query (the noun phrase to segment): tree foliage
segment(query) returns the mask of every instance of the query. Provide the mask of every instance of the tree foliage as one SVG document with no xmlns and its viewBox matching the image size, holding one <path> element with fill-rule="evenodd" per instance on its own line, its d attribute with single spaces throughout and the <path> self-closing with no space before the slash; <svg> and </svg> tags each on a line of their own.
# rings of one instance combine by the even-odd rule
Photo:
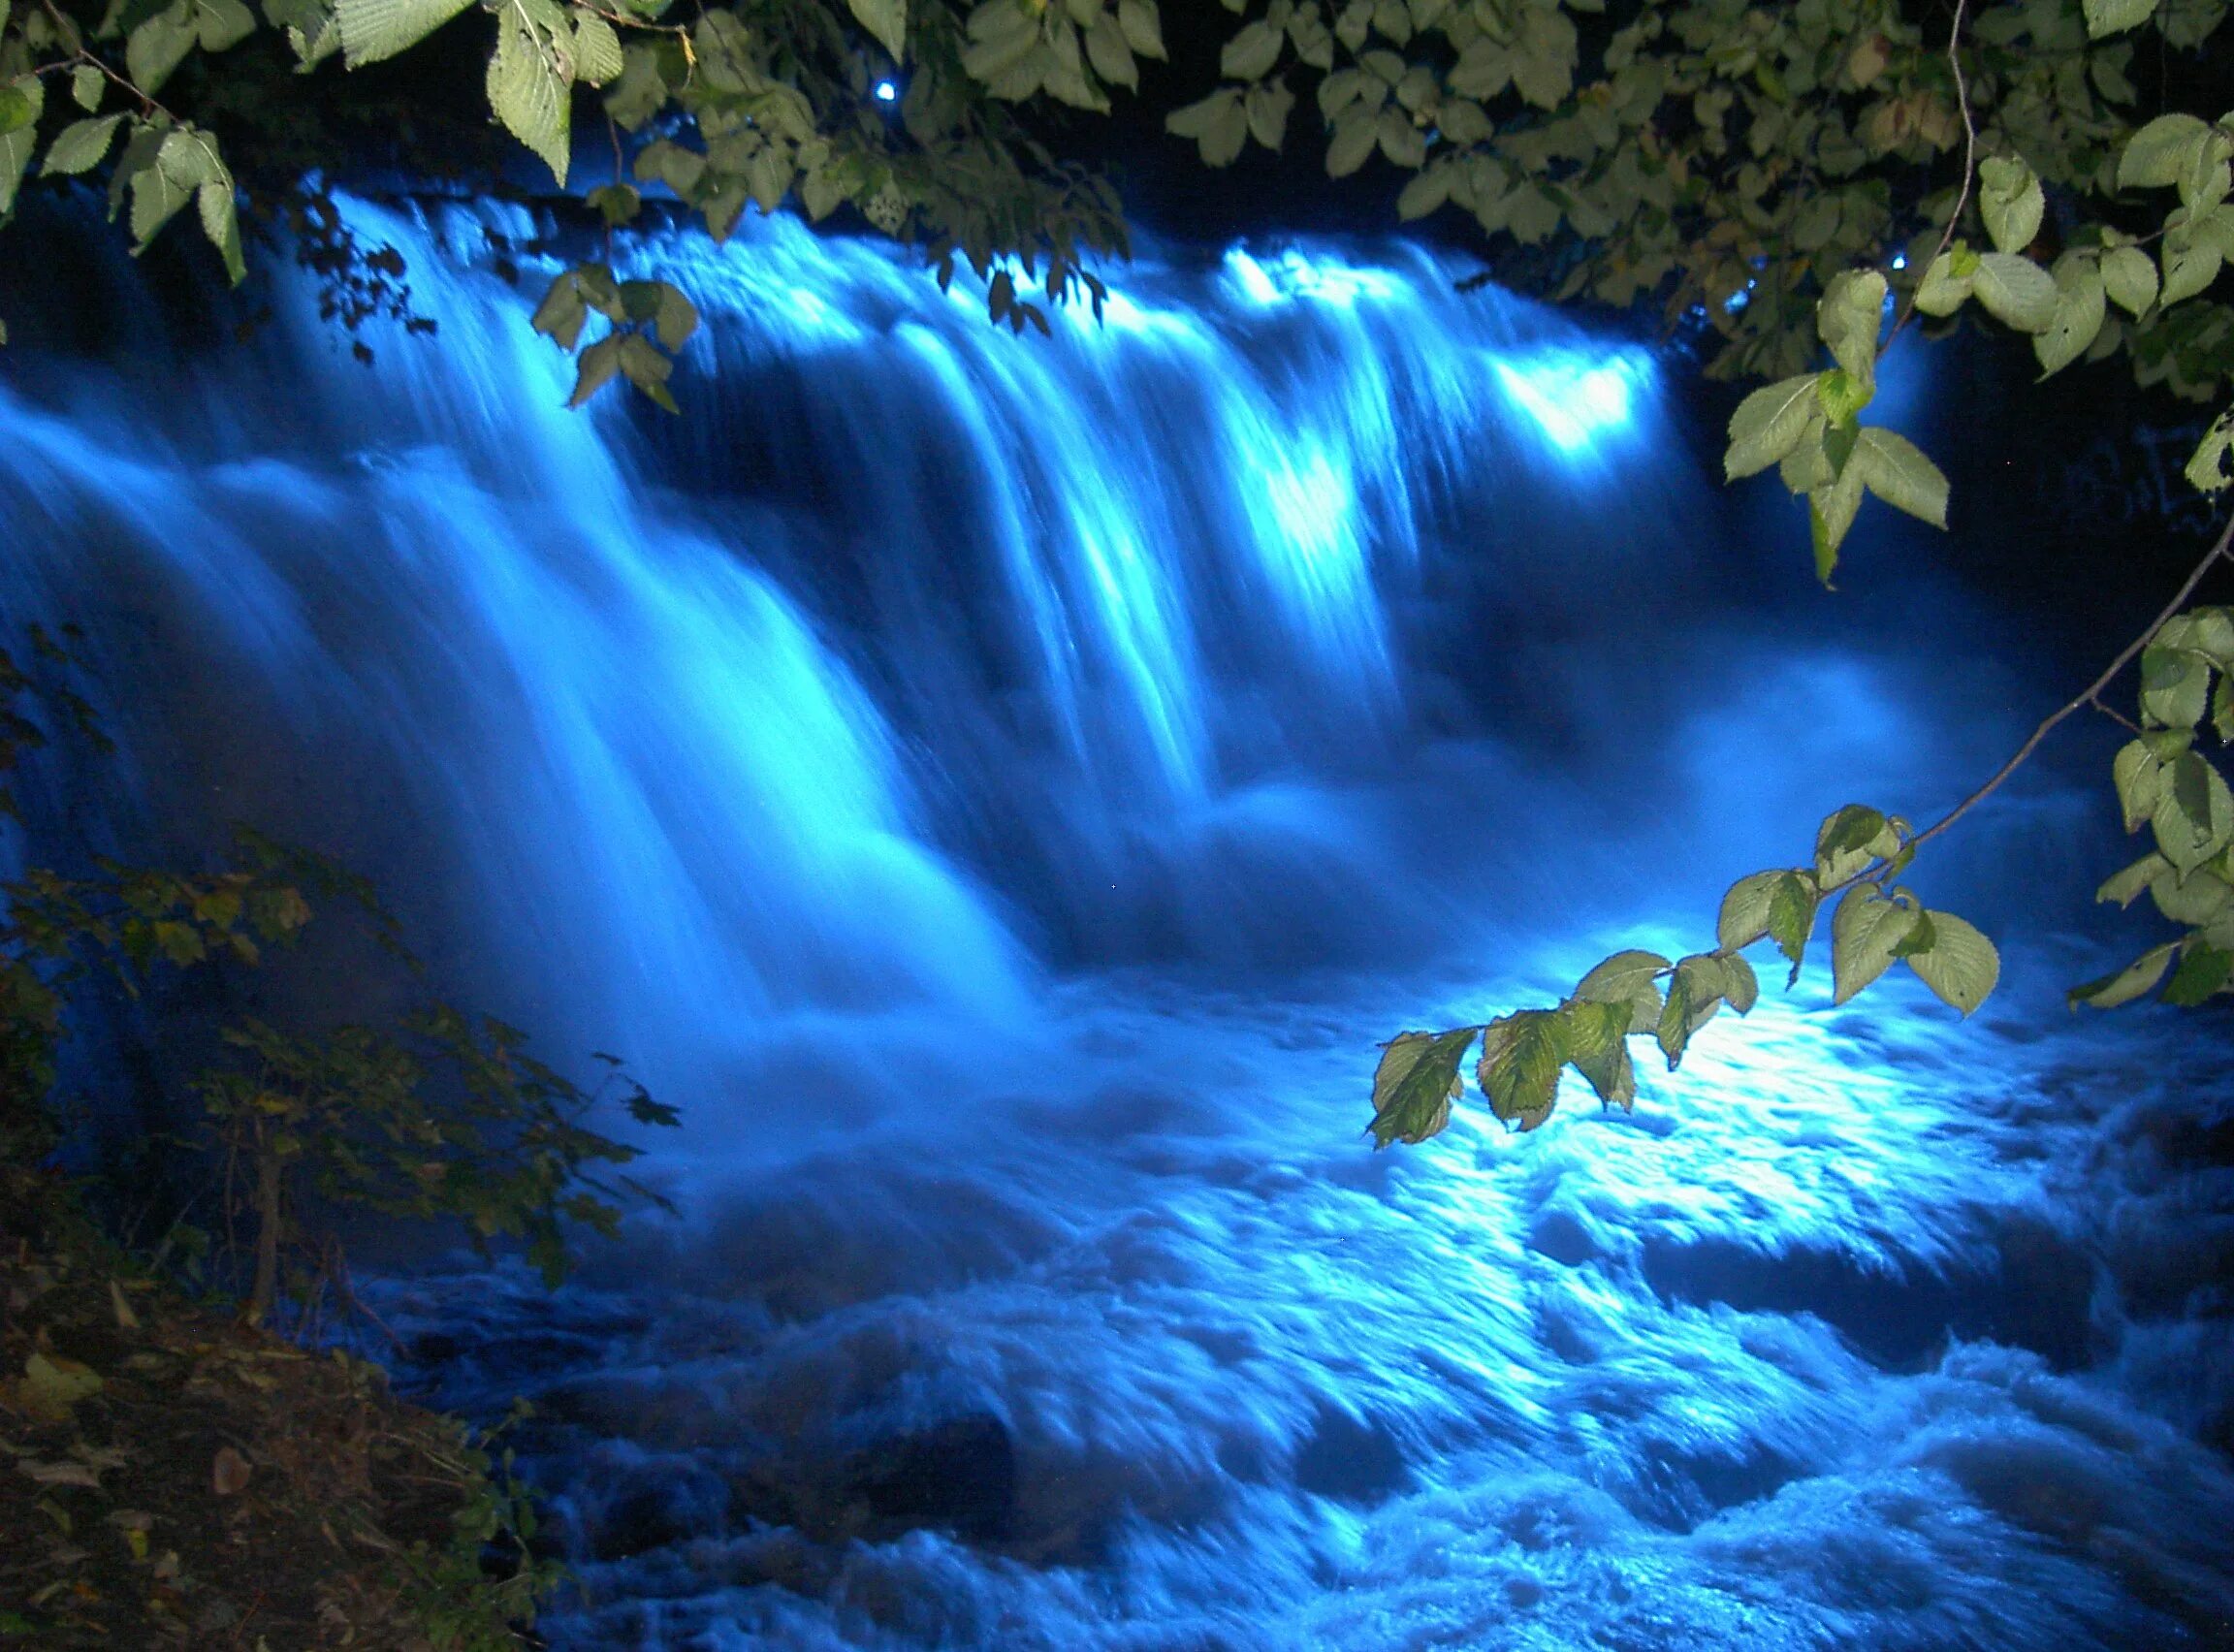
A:
<svg viewBox="0 0 2234 1652">
<path fill-rule="evenodd" d="M 551 1283 L 566 1271 L 569 1225 L 611 1235 L 628 1204 L 658 1199 L 627 1177 L 606 1183 L 596 1171 L 628 1163 L 639 1151 L 589 1128 L 584 1119 L 604 1099 L 527 1054 L 519 1031 L 435 1001 L 407 1013 L 397 1027 L 347 1025 L 307 1034 L 249 1017 L 221 1030 L 222 1058 L 183 1085 L 189 1122 L 181 1156 L 215 1178 L 219 1209 L 249 1225 L 242 1317 L 261 1322 L 288 1291 L 291 1259 L 300 1296 L 337 1283 L 334 1213 L 355 1209 L 424 1223 L 457 1225 L 476 1248 L 516 1240 Z M 0 1157 L 22 1162 L 72 1122 L 70 1097 L 58 1087 L 63 1041 L 92 1014 L 102 987 L 130 1001 L 170 990 L 182 972 L 256 969 L 299 941 L 320 904 L 362 915 L 401 971 L 420 972 L 367 885 L 321 857 L 242 831 L 217 870 L 182 872 L 98 859 L 81 874 L 32 867 L 0 888 Z M 72 721 L 90 724 L 91 711 L 62 685 L 40 682 L 0 651 L 0 811 L 16 808 L 6 783 L 48 736 L 37 713 L 42 688 Z M 630 1085 L 622 1105 L 638 1125 L 674 1125 L 677 1114 Z M 38 633 L 33 642 L 49 673 L 70 663 L 60 645 Z"/>
<path fill-rule="evenodd" d="M 1402 219 L 1467 219 L 1507 268 L 1535 272 L 1551 297 L 1703 318 L 1717 337 L 1709 373 L 1763 383 L 1737 405 L 1723 463 L 1732 483 L 1770 471 L 1803 505 L 1814 568 L 1826 585 L 1867 500 L 1946 528 L 1950 487 L 1933 460 L 1901 434 L 1866 420 L 1893 338 L 1970 325 L 2024 339 L 2043 376 L 2122 357 L 2138 382 L 2206 405 L 2222 398 L 2234 359 L 2234 311 L 2213 296 L 2234 249 L 2234 112 L 2214 112 L 2226 0 L 1959 0 L 1952 10 L 1883 0 L 1225 0 L 1213 72 L 1167 101 L 1163 124 L 1215 169 L 1257 149 L 1316 145 L 1331 179 L 1388 168 Z M 0 214 L 25 175 L 107 175 L 111 206 L 142 247 L 189 206 L 235 280 L 242 268 L 233 172 L 208 128 L 156 101 L 181 65 L 279 35 L 303 71 L 428 52 L 476 53 L 492 115 L 565 185 L 580 113 L 603 124 L 616 175 L 588 196 L 613 234 L 669 196 L 723 239 L 749 206 L 824 220 L 843 210 L 921 251 L 942 284 L 964 264 L 984 277 L 995 321 L 1046 331 L 1045 303 L 1104 295 L 1093 260 L 1126 251 L 1121 205 L 1107 181 L 1046 144 L 1050 116 L 1106 112 L 1167 49 L 1156 0 L 754 0 L 675 16 L 668 0 L 482 0 L 478 29 L 459 23 L 467 0 L 263 0 L 262 21 L 239 0 L 112 0 L 97 20 L 50 0 L 0 0 Z M 1911 860 L 2140 657 L 2139 714 L 2113 778 L 2128 829 L 2150 828 L 2155 849 L 2102 887 L 2121 904 L 2147 892 L 2180 934 L 2072 1001 L 2106 1007 L 2156 989 L 2183 1004 L 2234 987 L 2234 796 L 2202 741 L 2234 736 L 2234 625 L 2223 609 L 2181 610 L 2229 544 L 2222 535 L 2156 623 L 1951 814 L 1925 830 L 1858 804 L 1826 817 L 1809 861 L 1741 878 L 1722 903 L 1714 947 L 1675 960 L 1625 950 L 1589 971 L 1561 1004 L 1386 1045 L 1373 1092 L 1376 1141 L 1419 1141 L 1444 1128 L 1477 1041 L 1476 1081 L 1496 1116 L 1526 1130 L 1546 1120 L 1569 1065 L 1610 1105 L 1635 1099 L 1630 1037 L 1650 1036 L 1671 1067 L 1722 1007 L 1745 1014 L 1759 991 L 1746 949 L 1771 942 L 1796 977 L 1828 902 L 1835 999 L 1859 993 L 1899 962 L 1963 1014 L 1994 989 L 1999 965 L 1990 939 L 1899 882 Z M 699 325 L 688 297 L 664 282 L 622 279 L 611 255 L 558 272 L 533 324 L 577 360 L 576 405 L 619 379 L 671 410 L 673 360 Z M 2186 473 L 2207 494 L 2234 484 L 2234 407 L 2212 423 Z"/>
</svg>

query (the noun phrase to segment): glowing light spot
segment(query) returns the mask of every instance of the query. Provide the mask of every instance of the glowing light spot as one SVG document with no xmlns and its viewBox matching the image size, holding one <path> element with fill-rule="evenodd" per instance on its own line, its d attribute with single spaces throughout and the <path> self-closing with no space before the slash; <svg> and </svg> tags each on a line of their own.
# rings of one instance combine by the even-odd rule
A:
<svg viewBox="0 0 2234 1652">
<path fill-rule="evenodd" d="M 1904 254 L 1896 254 L 1892 261 L 1891 266 L 1896 270 L 1904 270 L 1908 264 Z"/>
<path fill-rule="evenodd" d="M 1626 358 L 1591 363 L 1562 351 L 1517 363 L 1496 362 L 1495 370 L 1508 396 L 1532 417 L 1556 446 L 1573 452 L 1626 425 L 1632 416 L 1633 386 L 1649 370 L 1643 359 Z"/>
<path fill-rule="evenodd" d="M 898 97 L 898 87 L 892 79 L 881 79 L 877 82 L 874 89 L 874 95 L 878 102 L 893 103 Z"/>
<path fill-rule="evenodd" d="M 1237 247 L 1227 254 L 1226 269 L 1246 298 L 1264 306 L 1288 300 L 1310 299 L 1348 307 L 1362 299 L 1385 300 L 1398 296 L 1401 288 L 1388 272 L 1313 259 L 1296 249 L 1289 249 L 1268 263 Z"/>
</svg>

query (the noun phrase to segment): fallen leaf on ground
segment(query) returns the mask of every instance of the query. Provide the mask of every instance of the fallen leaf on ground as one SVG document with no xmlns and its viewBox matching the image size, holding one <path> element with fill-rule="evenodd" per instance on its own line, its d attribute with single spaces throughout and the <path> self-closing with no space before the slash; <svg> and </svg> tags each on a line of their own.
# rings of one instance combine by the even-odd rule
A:
<svg viewBox="0 0 2234 1652">
<path fill-rule="evenodd" d="M 252 1471 L 250 1463 L 235 1448 L 229 1446 L 220 1447 L 214 1458 L 212 1469 L 212 1487 L 217 1496 L 228 1496 L 244 1489 Z"/>
</svg>

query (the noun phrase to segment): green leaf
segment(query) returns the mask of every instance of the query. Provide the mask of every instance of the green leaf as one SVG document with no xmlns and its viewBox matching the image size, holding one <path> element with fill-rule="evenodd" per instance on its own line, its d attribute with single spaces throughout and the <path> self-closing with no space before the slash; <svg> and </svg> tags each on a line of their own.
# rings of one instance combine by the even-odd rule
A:
<svg viewBox="0 0 2234 1652">
<path fill-rule="evenodd" d="M 196 37 L 204 51 L 218 52 L 226 50 L 255 31 L 255 16 L 240 0 L 193 0 L 193 20 Z"/>
<path fill-rule="evenodd" d="M 1608 1049 L 1586 1055 L 1579 1054 L 1571 1058 L 1573 1064 L 1594 1090 L 1603 1104 L 1632 1110 L 1638 1095 L 1633 1061 L 1625 1041 L 1617 1038 Z"/>
<path fill-rule="evenodd" d="M 1780 381 L 1747 396 L 1733 415 L 1728 429 L 1730 440 L 1725 457 L 1726 481 L 1753 475 L 1783 459 L 1803 440 L 1812 420 L 1818 417 L 1817 381 L 1821 375 L 1810 373 Z"/>
<path fill-rule="evenodd" d="M 1928 269 L 1914 295 L 1915 309 L 1927 315 L 1937 317 L 1952 316 L 1972 294 L 1973 288 L 1971 275 L 1956 273 L 1956 260 L 1952 251 L 1938 254 Z"/>
<path fill-rule="evenodd" d="M 1336 120 L 1326 152 L 1325 165 L 1329 176 L 1342 177 L 1356 173 L 1374 150 L 1378 142 L 1377 115 L 1360 103 L 1344 111 Z"/>
<path fill-rule="evenodd" d="M 27 94 L 13 84 L 0 84 L 0 137 L 8 137 L 34 127 L 40 111 Z"/>
<path fill-rule="evenodd" d="M 2162 977 L 2178 943 L 2167 942 L 2151 949 L 2122 969 L 2070 989 L 2066 995 L 2069 1005 L 2074 1009 L 2083 1002 L 2106 1010 L 2131 1001 L 2152 991 Z"/>
<path fill-rule="evenodd" d="M 1719 1011 L 1726 980 L 1722 960 L 1710 954 L 1694 954 L 1676 962 L 1655 1033 L 1671 1071 L 1677 1070 L 1692 1036 Z"/>
<path fill-rule="evenodd" d="M 2056 313 L 2048 330 L 2033 336 L 2032 346 L 2045 377 L 2056 372 L 2085 352 L 2101 330 L 2105 315 L 2105 284 L 2097 260 L 2081 254 L 2067 253 L 2058 258 L 2051 271 L 2058 293 Z"/>
<path fill-rule="evenodd" d="M 125 117 L 120 113 L 74 122 L 57 134 L 48 150 L 42 175 L 79 175 L 90 171 L 105 159 L 116 130 Z"/>
<path fill-rule="evenodd" d="M 1887 503 L 1944 530 L 1949 484 L 1935 464 L 1906 438 L 1880 427 L 1863 428 L 1848 462 L 1849 468 L 1860 467 L 1863 482 L 1869 492 Z"/>
<path fill-rule="evenodd" d="M 1840 902 L 1833 919 L 1834 1005 L 1843 1004 L 1876 980 L 1894 961 L 1899 948 L 1915 925 L 1916 908 L 1886 898 L 1874 885 L 1863 884 L 1852 888 Z"/>
<path fill-rule="evenodd" d="M 1483 1054 L 1477 1067 L 1477 1081 L 1495 1117 L 1525 1131 L 1541 1127 L 1554 1109 L 1559 1072 L 1569 1059 L 1565 1022 L 1558 1011 L 1529 1009 L 1498 1019 L 1483 1030 Z"/>
<path fill-rule="evenodd" d="M 2125 830 L 2130 834 L 2151 819 L 2162 798 L 2164 786 L 2162 762 L 2137 738 L 2122 747 L 2113 759 L 2114 785 L 2121 804 Z"/>
<path fill-rule="evenodd" d="M 1294 93 L 1283 82 L 1271 82 L 1252 86 L 1244 99 L 1244 110 L 1251 134 L 1261 146 L 1277 151 L 1282 147 L 1287 120 L 1294 103 Z"/>
<path fill-rule="evenodd" d="M 897 65 L 906 61 L 907 0 L 848 0 L 848 7 L 855 20 L 883 46 Z"/>
<path fill-rule="evenodd" d="M 1828 587 L 1843 541 L 1859 510 L 1866 479 L 1865 467 L 1848 462 L 1829 486 L 1816 489 L 1808 495 L 1811 541 L 1817 578 Z"/>
<path fill-rule="evenodd" d="M 1796 871 L 1784 874 L 1771 894 L 1770 912 L 1770 935 L 1791 967 L 1787 987 L 1797 982 L 1820 899 L 1819 889 L 1811 874 Z"/>
<path fill-rule="evenodd" d="M 1742 957 L 1733 954 L 1721 958 L 1723 996 L 1735 1012 L 1740 1016 L 1746 1015 L 1758 1001 L 1759 993 L 1758 979 L 1749 962 Z"/>
<path fill-rule="evenodd" d="M 1448 1124 L 1451 1103 L 1462 1093 L 1459 1065 L 1482 1029 L 1469 1027 L 1440 1033 L 1406 1032 L 1386 1044 L 1371 1086 L 1374 1117 L 1369 1128 L 1377 1150 L 1397 1141 L 1416 1144 L 1438 1134 Z"/>
<path fill-rule="evenodd" d="M 2109 299 L 2137 318 L 2156 302 L 2160 282 L 2155 263 L 2146 252 L 2136 246 L 2121 246 L 2105 251 L 2100 262 L 2104 288 Z"/>
<path fill-rule="evenodd" d="M 2145 717 L 2174 729 L 2193 729 L 2206 715 L 2212 661 L 2195 650 L 2154 643 L 2142 651 L 2140 706 Z"/>
<path fill-rule="evenodd" d="M 578 6 L 573 11 L 576 79 L 585 84 L 601 87 L 617 80 L 624 71 L 626 64 L 619 37 L 609 22 L 595 13 Z"/>
<path fill-rule="evenodd" d="M 350 69 L 391 57 L 414 45 L 468 8 L 473 0 L 335 0 L 335 8 L 345 62 Z"/>
<path fill-rule="evenodd" d="M 1717 915 L 1717 944 L 1725 951 L 1736 951 L 1770 934 L 1770 910 L 1778 885 L 1792 874 L 1780 869 L 1753 874 L 1733 884 L 1724 896 Z"/>
<path fill-rule="evenodd" d="M 1116 13 L 1119 24 L 1129 45 L 1137 55 L 1162 61 L 1166 55 L 1161 33 L 1159 10 L 1152 0 L 1118 0 Z"/>
<path fill-rule="evenodd" d="M 1981 163 L 1979 170 L 1979 205 L 1988 233 L 1997 250 L 2007 255 L 2021 252 L 2037 237 L 2046 205 L 2040 183 L 2026 161 L 2012 157 L 1992 157 Z"/>
<path fill-rule="evenodd" d="M 2046 331 L 2056 319 L 2057 286 L 2047 270 L 2027 258 L 2000 252 L 1980 254 L 1977 270 L 1971 276 L 1972 293 L 1992 316 L 2017 331 L 2035 334 Z"/>
<path fill-rule="evenodd" d="M 244 278 L 245 269 L 239 225 L 235 181 L 228 171 L 198 185 L 197 198 L 200 218 L 207 238 L 221 258 L 230 282 L 236 286 Z"/>
<path fill-rule="evenodd" d="M 2218 278 L 2223 264 L 2223 251 L 2215 240 L 2186 234 L 2184 227 L 2167 233 L 2161 248 L 2163 275 L 2158 303 L 2167 307 L 2204 291 Z"/>
<path fill-rule="evenodd" d="M 567 407 L 579 407 L 619 373 L 621 366 L 621 334 L 609 335 L 583 351 L 579 359 L 576 385 L 566 403 Z"/>
<path fill-rule="evenodd" d="M 1087 56 L 1096 73 L 1105 83 L 1137 88 L 1138 73 L 1132 48 L 1114 14 L 1098 9 L 1084 34 Z"/>
<path fill-rule="evenodd" d="M 1889 858 L 1900 850 L 1900 835 L 1891 820 L 1881 811 L 1867 806 L 1849 804 L 1830 813 L 1819 825 L 1815 847 L 1815 877 L 1819 888 L 1828 889 L 1838 885 L 1876 859 Z"/>
<path fill-rule="evenodd" d="M 1285 41 L 1284 32 L 1260 19 L 1245 25 L 1223 48 L 1220 60 L 1222 73 L 1233 79 L 1251 82 L 1260 79 L 1273 68 L 1279 59 Z"/>
<path fill-rule="evenodd" d="M 2160 913 L 2173 922 L 2193 928 L 2211 924 L 2225 914 L 2234 900 L 2234 887 L 2205 868 L 2197 868 L 2183 876 L 2166 863 L 2150 884 L 2150 893 Z"/>
<path fill-rule="evenodd" d="M 2153 118 L 2133 134 L 2120 159 L 2117 176 L 2119 188 L 2170 186 L 2177 182 L 2190 151 L 2208 140 L 2209 126 L 2196 115 L 2175 111 Z"/>
<path fill-rule="evenodd" d="M 1882 321 L 1886 283 L 1882 275 L 1872 270 L 1848 270 L 1833 279 L 1817 307 L 1817 333 L 1842 369 L 1860 388 L 1873 388 L 1877 342 Z"/>
<path fill-rule="evenodd" d="M 524 0 L 506 0 L 498 17 L 496 46 L 489 60 L 485 85 L 491 108 L 507 129 L 550 167 L 558 183 L 564 185 L 569 162 L 569 91 L 537 26 L 531 21 Z"/>
<path fill-rule="evenodd" d="M 100 70 L 89 65 L 81 65 L 72 72 L 71 86 L 73 99 L 80 108 L 90 113 L 98 110 L 108 84 L 107 79 Z"/>
<path fill-rule="evenodd" d="M 1585 1001 L 1627 1004 L 1630 1008 L 1630 1028 L 1642 1031 L 1654 1027 L 1662 1015 L 1662 996 L 1655 977 L 1672 968 L 1671 961 L 1653 952 L 1631 949 L 1614 953 L 1590 969 L 1577 986 L 1575 998 Z"/>
<path fill-rule="evenodd" d="M 2152 819 L 2156 844 L 2173 866 L 2185 874 L 2234 842 L 2234 797 L 2218 772 L 2200 753 L 2186 752 L 2167 765 L 2167 785 Z"/>
<path fill-rule="evenodd" d="M 1905 962 L 1940 999 L 1966 1016 L 1980 1005 L 1998 982 L 1999 957 L 1992 941 L 1963 919 L 1943 911 L 1931 911 L 1923 915 L 1931 921 L 1933 938 L 1928 949 L 1905 954 Z"/>
<path fill-rule="evenodd" d="M 2234 972 L 2234 951 L 2224 950 L 2196 938 L 2187 943 L 2178 968 L 2164 989 L 2161 1001 L 2175 1006 L 2189 1007 L 2200 1003 L 2225 986 L 2230 974 Z"/>
<path fill-rule="evenodd" d="M 2098 39 L 2133 28 L 2147 21 L 2155 10 L 2156 0 L 2084 0 L 2083 11 L 2090 38 Z"/>
<path fill-rule="evenodd" d="M 2152 852 L 2116 874 L 2099 887 L 2094 897 L 2097 903 L 2115 902 L 2122 907 L 2127 905 L 2145 890 L 2151 889 L 2159 876 L 2173 872 L 2171 865 L 2159 852 Z"/>
<path fill-rule="evenodd" d="M 2234 411 L 2219 414 L 2211 425 L 2184 469 L 2185 478 L 2201 492 L 2214 494 L 2234 483 Z"/>
<path fill-rule="evenodd" d="M 157 92 L 198 41 L 192 0 L 176 0 L 176 4 L 148 18 L 131 31 L 126 44 L 126 66 L 131 79 L 148 96 Z"/>
</svg>

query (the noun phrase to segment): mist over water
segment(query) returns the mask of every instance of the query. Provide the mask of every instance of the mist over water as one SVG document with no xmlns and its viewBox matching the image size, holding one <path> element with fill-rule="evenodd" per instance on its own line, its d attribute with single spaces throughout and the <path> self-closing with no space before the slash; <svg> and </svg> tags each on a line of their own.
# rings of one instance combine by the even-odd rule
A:
<svg viewBox="0 0 2234 1652">
<path fill-rule="evenodd" d="M 2058 994 L 2100 960 L 2054 926 L 2117 861 L 2094 802 L 2035 779 L 1951 847 L 1929 889 L 2004 941 L 2004 990 L 1971 1025 L 1900 986 L 1834 1012 L 1819 982 L 1714 1028 L 1626 1117 L 1576 1096 L 1527 1138 L 1467 1117 L 1427 1149 L 1372 1155 L 1360 1137 L 1375 1040 L 1551 1001 L 1613 945 L 1689 950 L 1733 876 L 1796 857 L 1824 810 L 1859 799 L 1925 814 L 1963 792 L 2060 692 L 1992 659 L 1990 611 L 1886 556 L 1923 596 L 1898 630 L 1787 606 L 1650 354 L 1492 293 L 1458 299 L 1432 258 L 1397 244 L 1151 253 L 1107 310 L 1019 341 L 880 249 L 768 223 L 721 252 L 683 239 L 641 254 L 708 311 L 672 421 L 615 397 L 564 413 L 569 368 L 485 263 L 489 230 L 524 239 L 527 219 L 455 207 L 413 219 L 356 207 L 361 236 L 400 246 L 437 342 L 383 337 L 360 368 L 290 290 L 267 337 L 220 356 L 16 364 L 0 389 L 0 620 L 83 622 L 140 812 L 119 831 L 190 845 L 237 816 L 336 851 L 380 879 L 446 985 L 534 1030 L 545 1056 L 615 1050 L 687 1116 L 650 1163 L 684 1214 L 641 1223 L 554 1297 L 509 1270 L 400 1269 L 369 1289 L 433 1400 L 487 1417 L 533 1397 L 525 1453 L 584 1588 L 546 1628 L 561 1648 L 2205 1647 L 2234 1641 L 2233 1092 L 2197 1023 L 2157 1011 L 2069 1021 Z"/>
</svg>

